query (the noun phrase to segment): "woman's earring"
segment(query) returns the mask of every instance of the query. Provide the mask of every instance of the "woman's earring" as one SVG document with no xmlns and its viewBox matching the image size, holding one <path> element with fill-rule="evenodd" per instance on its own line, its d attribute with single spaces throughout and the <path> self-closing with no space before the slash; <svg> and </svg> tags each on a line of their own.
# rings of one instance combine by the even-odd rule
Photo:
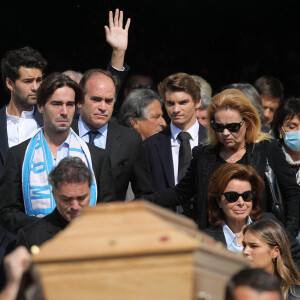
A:
<svg viewBox="0 0 300 300">
<path fill-rule="evenodd" d="M 281 140 L 282 138 L 282 134 L 280 132 L 279 137 Z"/>
</svg>

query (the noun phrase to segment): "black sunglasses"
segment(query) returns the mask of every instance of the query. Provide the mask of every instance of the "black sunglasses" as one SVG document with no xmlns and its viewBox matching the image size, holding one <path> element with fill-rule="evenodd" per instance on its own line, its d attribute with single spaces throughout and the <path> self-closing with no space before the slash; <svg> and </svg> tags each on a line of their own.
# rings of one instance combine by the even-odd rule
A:
<svg viewBox="0 0 300 300">
<path fill-rule="evenodd" d="M 211 122 L 211 127 L 217 132 L 223 132 L 225 128 L 229 131 L 232 132 L 237 132 L 243 124 L 245 122 L 244 118 L 240 123 L 229 123 L 225 125 L 221 123 L 216 123 L 213 119 Z"/>
<path fill-rule="evenodd" d="M 241 196 L 245 202 L 249 202 L 253 200 L 254 196 L 254 192 L 250 190 L 248 191 L 243 192 L 245 193 L 240 194 L 236 192 L 233 191 L 225 192 L 223 194 L 228 202 L 232 203 L 236 202 L 239 198 Z"/>
</svg>

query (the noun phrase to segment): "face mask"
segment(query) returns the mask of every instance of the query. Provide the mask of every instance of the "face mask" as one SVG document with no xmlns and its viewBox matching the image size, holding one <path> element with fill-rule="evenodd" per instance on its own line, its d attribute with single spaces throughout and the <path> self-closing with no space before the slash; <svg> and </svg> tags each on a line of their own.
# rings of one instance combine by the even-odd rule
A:
<svg viewBox="0 0 300 300">
<path fill-rule="evenodd" d="M 285 132 L 283 128 L 282 128 L 285 133 L 284 141 L 287 147 L 288 146 L 291 150 L 296 151 L 300 151 L 300 131 L 293 131 Z"/>
</svg>

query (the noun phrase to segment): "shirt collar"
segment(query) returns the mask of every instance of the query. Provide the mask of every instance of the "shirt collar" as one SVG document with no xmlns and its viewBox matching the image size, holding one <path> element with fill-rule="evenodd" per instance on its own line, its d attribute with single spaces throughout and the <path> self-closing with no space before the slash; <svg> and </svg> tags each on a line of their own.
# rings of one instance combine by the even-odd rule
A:
<svg viewBox="0 0 300 300">
<path fill-rule="evenodd" d="M 78 127 L 81 137 L 87 135 L 90 130 L 91 132 L 91 130 L 82 119 L 80 115 L 79 118 Z M 107 136 L 108 123 L 106 123 L 106 124 L 97 130 L 94 131 L 98 131 L 102 136 L 106 138 Z"/>
<path fill-rule="evenodd" d="M 6 118 L 10 120 L 11 120 L 19 118 L 33 119 L 34 118 L 33 113 L 34 115 L 34 109 L 33 109 L 30 111 L 22 111 L 20 118 L 19 116 L 17 116 L 8 114 L 7 110 L 7 106 L 6 109 Z"/>
<path fill-rule="evenodd" d="M 195 140 L 197 137 L 199 129 L 199 124 L 197 120 L 195 118 L 195 123 L 187 130 L 185 131 L 188 132 L 191 136 L 192 140 Z M 170 125 L 172 137 L 175 141 L 176 140 L 178 135 L 182 130 L 177 127 L 171 122 L 171 127 Z"/>
</svg>

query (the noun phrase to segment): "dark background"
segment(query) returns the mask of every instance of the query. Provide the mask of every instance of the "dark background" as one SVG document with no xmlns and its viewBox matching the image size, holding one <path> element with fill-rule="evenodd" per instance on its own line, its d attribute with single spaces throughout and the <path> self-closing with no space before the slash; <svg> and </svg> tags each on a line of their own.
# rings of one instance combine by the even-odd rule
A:
<svg viewBox="0 0 300 300">
<path fill-rule="evenodd" d="M 10 1 L 0 4 L 1 18 L 0 22 L 1 42 L 0 57 L 4 57 L 6 50 L 19 48 L 28 45 L 40 51 L 48 61 L 47 74 L 53 71 L 61 71 L 72 69 L 83 72 L 89 68 L 106 66 L 110 58 L 111 48 L 105 41 L 104 25 L 108 23 L 108 11 L 117 8 L 124 10 L 125 18 L 130 17 L 132 21 L 129 33 L 129 45 L 126 56 L 126 61 L 134 72 L 148 73 L 154 76 L 157 82 L 172 73 L 181 71 L 202 76 L 212 85 L 214 92 L 218 91 L 222 85 L 240 81 L 252 83 L 261 75 L 272 75 L 277 77 L 283 82 L 285 89 L 285 96 L 295 95 L 300 97 L 300 57 L 299 53 L 300 23 L 300 1 L 232 0 L 220 1 L 214 0 L 195 0 L 173 1 L 169 0 L 153 1 L 140 0 L 108 1 L 85 0 L 63 1 Z M 5 93 L 3 84 L 1 84 L 0 107 L 9 100 L 9 95 Z"/>
</svg>

